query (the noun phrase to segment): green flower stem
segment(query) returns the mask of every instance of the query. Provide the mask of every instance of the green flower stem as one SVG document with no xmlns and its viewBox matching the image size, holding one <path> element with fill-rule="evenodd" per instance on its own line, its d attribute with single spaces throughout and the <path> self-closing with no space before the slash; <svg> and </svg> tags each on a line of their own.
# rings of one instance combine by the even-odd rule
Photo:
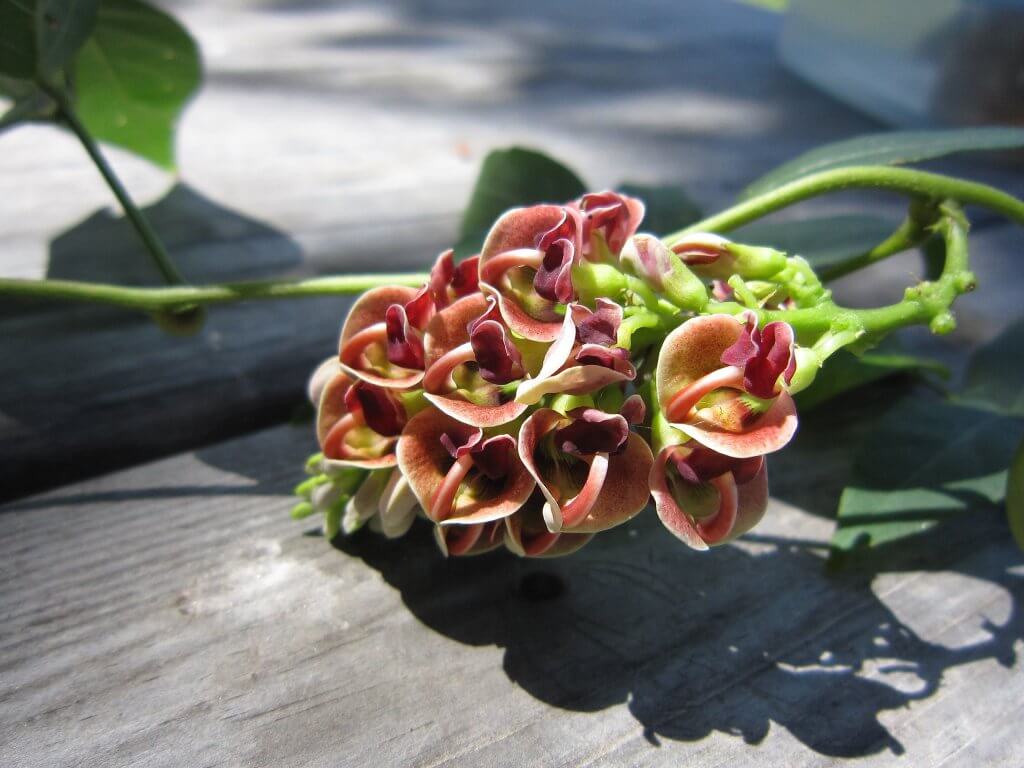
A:
<svg viewBox="0 0 1024 768">
<path fill-rule="evenodd" d="M 684 240 L 687 234 L 699 231 L 726 232 L 799 202 L 819 195 L 851 189 L 882 189 L 906 195 L 916 199 L 935 200 L 947 199 L 988 208 L 1024 225 L 1024 202 L 988 185 L 912 169 L 886 166 L 851 166 L 821 172 L 803 177 L 769 192 L 750 199 L 663 238 L 669 247 Z"/>
<path fill-rule="evenodd" d="M 946 247 L 946 261 L 941 275 L 936 281 L 927 281 L 908 288 L 902 301 L 885 307 L 862 309 L 843 308 L 827 298 L 814 307 L 774 310 L 752 309 L 737 302 L 710 302 L 707 312 L 738 315 L 754 310 L 761 324 L 783 320 L 792 326 L 803 343 L 814 344 L 826 333 L 844 334 L 847 338 L 876 337 L 908 325 L 927 324 L 934 333 L 947 333 L 955 328 L 955 322 L 949 310 L 956 297 L 975 288 L 975 277 L 969 269 L 967 243 L 968 223 L 957 203 L 948 202 L 941 205 L 939 220 L 929 229 L 944 239 Z"/>
<path fill-rule="evenodd" d="M 99 147 L 86 128 L 79 120 L 66 96 L 60 89 L 41 83 L 41 88 L 55 101 L 59 117 L 77 137 L 118 201 L 166 283 L 173 285 L 185 284 L 186 280 L 177 268 L 168 252 L 144 215 L 134 202 L 116 174 L 103 155 Z"/>
<path fill-rule="evenodd" d="M 0 278 L 0 295 L 16 297 L 106 304 L 149 313 L 185 311 L 200 305 L 252 300 L 359 294 L 378 286 L 387 284 L 416 287 L 425 283 L 430 275 L 423 273 L 406 273 L 402 274 L 369 274 L 321 277 L 291 282 L 270 281 L 248 282 L 201 286 L 129 287 L 110 284 L 57 280 L 36 280 L 9 278 Z"/>
</svg>

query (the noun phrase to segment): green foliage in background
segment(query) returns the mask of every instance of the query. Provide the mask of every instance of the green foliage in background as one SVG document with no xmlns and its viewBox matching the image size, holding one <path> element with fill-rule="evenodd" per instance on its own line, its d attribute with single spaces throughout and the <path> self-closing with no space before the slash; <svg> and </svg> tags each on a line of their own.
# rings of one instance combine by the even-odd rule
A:
<svg viewBox="0 0 1024 768">
<path fill-rule="evenodd" d="M 72 112 L 93 137 L 118 145 L 167 169 L 174 169 L 174 129 L 182 111 L 201 83 L 201 65 L 197 46 L 184 27 L 163 11 L 139 0 L 0 0 L 0 91 L 14 102 L 0 121 L 0 129 L 23 121 L 53 119 L 64 122 Z"/>
</svg>

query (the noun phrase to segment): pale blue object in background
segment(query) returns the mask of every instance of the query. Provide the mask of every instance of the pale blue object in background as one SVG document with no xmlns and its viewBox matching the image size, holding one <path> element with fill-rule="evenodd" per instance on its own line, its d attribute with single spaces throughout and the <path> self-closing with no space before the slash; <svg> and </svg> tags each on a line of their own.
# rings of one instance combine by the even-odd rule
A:
<svg viewBox="0 0 1024 768">
<path fill-rule="evenodd" d="M 781 57 L 791 69 L 827 92 L 887 123 L 908 127 L 979 124 L 1024 124 L 1024 0 L 791 0 L 780 44 Z"/>
</svg>

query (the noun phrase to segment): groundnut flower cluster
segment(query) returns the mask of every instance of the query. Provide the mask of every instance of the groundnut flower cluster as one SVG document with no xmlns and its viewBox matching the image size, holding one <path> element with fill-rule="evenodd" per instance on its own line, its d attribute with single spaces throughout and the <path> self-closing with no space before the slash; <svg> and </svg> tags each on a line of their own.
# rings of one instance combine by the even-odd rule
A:
<svg viewBox="0 0 1024 768">
<path fill-rule="evenodd" d="M 744 533 L 761 519 L 769 499 L 765 456 L 785 446 L 795 433 L 798 419 L 790 391 L 799 358 L 793 329 L 784 322 L 758 323 L 758 315 L 730 302 L 738 274 L 752 285 L 786 268 L 784 253 L 739 245 L 711 234 L 695 234 L 670 248 L 653 235 L 637 233 L 645 213 L 641 200 L 602 191 L 562 205 L 547 204 L 509 210 L 494 224 L 479 254 L 456 263 L 452 250 L 440 254 L 421 289 L 387 285 L 368 291 L 355 302 L 341 330 L 338 352 L 318 367 L 309 384 L 320 451 L 308 464 L 313 477 L 299 488 L 307 509 L 328 515 L 328 533 L 352 532 L 365 524 L 391 538 L 403 535 L 419 516 L 432 523 L 439 548 L 447 555 L 471 555 L 502 547 L 527 557 L 566 555 L 644 510 L 651 501 L 666 528 L 691 547 L 703 550 Z M 758 306 L 784 307 L 795 299 L 773 288 L 757 298 Z"/>
</svg>

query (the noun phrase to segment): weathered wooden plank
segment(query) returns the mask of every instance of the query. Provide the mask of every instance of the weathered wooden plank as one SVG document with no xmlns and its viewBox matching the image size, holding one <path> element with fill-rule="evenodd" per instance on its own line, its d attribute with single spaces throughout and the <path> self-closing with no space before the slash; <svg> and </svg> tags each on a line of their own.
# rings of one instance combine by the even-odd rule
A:
<svg viewBox="0 0 1024 768">
<path fill-rule="evenodd" d="M 822 765 L 857 756 L 866 765 L 890 765 L 900 754 L 919 766 L 1018 764 L 1024 750 L 1011 725 L 1021 715 L 1021 562 L 1001 522 L 980 512 L 969 524 L 934 535 L 885 573 L 824 574 L 821 555 L 832 524 L 825 518 L 843 477 L 844 422 L 829 422 L 831 433 L 808 419 L 800 439 L 772 463 L 774 499 L 765 523 L 743 542 L 704 555 L 689 552 L 663 531 L 650 511 L 563 561 L 524 561 L 505 555 L 444 562 L 423 528 L 397 544 L 365 532 L 331 549 L 308 524 L 289 521 L 287 491 L 311 442 L 307 428 L 280 428 L 7 505 L 0 516 L 0 763 L 13 766 L 114 765 L 679 765 L 761 764 Z"/>
</svg>

